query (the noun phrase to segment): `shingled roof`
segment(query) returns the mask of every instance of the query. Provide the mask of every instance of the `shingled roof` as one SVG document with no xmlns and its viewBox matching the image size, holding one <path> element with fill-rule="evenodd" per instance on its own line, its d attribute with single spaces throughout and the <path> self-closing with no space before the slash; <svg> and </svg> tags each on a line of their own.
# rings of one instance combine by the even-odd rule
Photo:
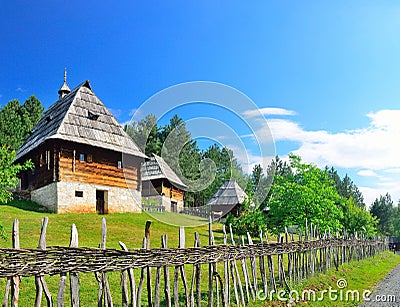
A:
<svg viewBox="0 0 400 307">
<path fill-rule="evenodd" d="M 159 179 L 166 179 L 172 183 L 175 186 L 182 189 L 187 189 L 187 187 L 170 167 L 163 158 L 155 154 L 148 161 L 144 163 L 142 169 L 142 181 L 152 180 Z"/>
<path fill-rule="evenodd" d="M 243 190 L 237 183 L 235 179 L 231 179 L 224 182 L 224 183 L 211 198 L 206 205 L 219 206 L 233 206 L 238 204 L 242 204 L 247 196 L 247 195 Z"/>
<path fill-rule="evenodd" d="M 93 92 L 90 85 L 89 81 L 85 81 L 69 93 L 62 97 L 45 112 L 42 118 L 34 128 L 29 136 L 22 145 L 17 152 L 16 159 L 18 160 L 43 143 L 47 140 L 53 139 L 64 140 L 93 146 L 111 150 L 143 158 L 147 158 L 146 156 L 126 133 L 116 119 Z"/>
</svg>

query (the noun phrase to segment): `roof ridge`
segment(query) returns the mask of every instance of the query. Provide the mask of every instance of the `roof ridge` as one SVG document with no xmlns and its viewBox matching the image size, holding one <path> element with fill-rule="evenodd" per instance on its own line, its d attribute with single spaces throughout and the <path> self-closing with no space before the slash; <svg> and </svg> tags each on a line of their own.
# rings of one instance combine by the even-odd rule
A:
<svg viewBox="0 0 400 307">
<path fill-rule="evenodd" d="M 62 98 L 61 97 L 61 101 L 65 99 L 64 98 L 73 93 L 74 93 L 74 96 L 69 105 L 57 129 L 54 134 L 58 134 L 61 128 L 65 122 L 67 118 L 67 115 L 70 113 L 71 107 L 74 103 L 76 100 L 77 94 L 78 94 L 80 89 L 84 86 L 87 87 L 88 84 L 90 86 L 87 88 L 91 89 L 89 82 L 89 80 L 86 80 L 76 87 L 68 94 Z"/>
<path fill-rule="evenodd" d="M 69 93 L 63 97 L 59 98 L 54 104 L 50 106 L 33 130 L 31 135 L 27 138 L 17 152 L 17 159 L 19 159 L 27 154 L 49 139 L 54 139 L 68 141 L 106 149 L 146 159 L 147 157 L 139 148 L 129 135 L 124 131 L 121 125 L 106 106 L 96 95 L 91 88 L 89 80 L 86 80 L 76 87 Z M 95 113 L 100 113 L 102 120 L 97 120 L 99 114 L 93 114 L 96 116 L 90 116 L 91 111 Z"/>
</svg>

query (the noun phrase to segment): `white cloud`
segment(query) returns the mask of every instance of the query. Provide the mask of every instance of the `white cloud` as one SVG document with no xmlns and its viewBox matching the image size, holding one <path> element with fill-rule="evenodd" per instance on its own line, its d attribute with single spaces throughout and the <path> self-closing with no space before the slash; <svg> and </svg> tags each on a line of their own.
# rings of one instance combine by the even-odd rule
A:
<svg viewBox="0 0 400 307">
<path fill-rule="evenodd" d="M 22 92 L 20 93 L 26 92 L 26 89 L 22 88 L 23 87 L 20 87 L 16 88 L 17 93 L 18 92 Z"/>
<path fill-rule="evenodd" d="M 362 189 L 367 205 L 381 194 L 390 193 L 394 200 L 400 198 L 400 157 L 400 144 L 398 140 L 400 133 L 400 110 L 381 110 L 366 115 L 370 120 L 369 126 L 363 128 L 335 133 L 324 130 L 305 130 L 300 124 L 293 120 L 278 118 L 267 119 L 268 125 L 275 142 L 284 141 L 298 143 L 298 148 L 293 153 L 300 155 L 304 161 L 314 163 L 322 167 L 328 165 L 337 168 L 360 170 L 356 174 L 368 182 Z M 266 131 L 265 125 L 259 132 Z"/>
<path fill-rule="evenodd" d="M 247 110 L 242 114 L 246 117 L 255 117 L 272 115 L 291 116 L 296 115 L 296 112 L 287 109 L 281 108 L 261 108 L 252 110 Z"/>
<path fill-rule="evenodd" d="M 370 170 L 363 169 L 365 170 L 361 170 L 357 172 L 357 175 L 361 176 L 370 177 L 378 177 L 378 176 L 374 171 Z"/>
<path fill-rule="evenodd" d="M 274 119 L 268 120 L 268 125 L 275 141 L 291 141 L 300 143 L 300 147 L 294 152 L 302 156 L 306 161 L 311 161 L 320 165 L 332 165 L 340 167 L 361 168 L 373 170 L 380 170 L 394 168 L 400 168 L 400 161 L 398 153 L 400 152 L 400 142 L 397 141 L 400 130 L 400 122 L 398 119 L 400 115 L 400 111 L 396 110 L 385 110 L 366 115 L 371 119 L 370 125 L 366 128 L 337 133 L 333 133 L 323 130 L 309 131 L 305 130 L 297 123 L 293 121 L 285 119 Z"/>
</svg>

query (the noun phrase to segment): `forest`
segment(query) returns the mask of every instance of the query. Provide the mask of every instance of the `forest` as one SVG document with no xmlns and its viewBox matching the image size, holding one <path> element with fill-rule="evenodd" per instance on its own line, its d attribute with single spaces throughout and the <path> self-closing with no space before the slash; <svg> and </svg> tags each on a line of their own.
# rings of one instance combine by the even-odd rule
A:
<svg viewBox="0 0 400 307">
<path fill-rule="evenodd" d="M 238 216 L 229 215 L 226 220 L 237 233 L 247 233 L 256 234 L 263 229 L 276 233 L 282 232 L 285 228 L 302 227 L 308 222 L 318 226 L 320 230 L 340 231 L 344 230 L 351 234 L 356 232 L 371 236 L 378 234 L 400 237 L 400 210 L 388 194 L 378 196 L 372 204 L 365 204 L 362 193 L 347 174 L 342 179 L 335 168 L 327 166 L 322 169 L 311 163 L 304 163 L 301 157 L 290 154 L 287 160 L 276 156 L 265 170 L 256 164 L 250 174 L 245 173 L 231 149 L 214 144 L 206 148 L 200 148 L 196 141 L 192 139 L 191 134 L 182 118 L 175 114 L 166 125 L 160 125 L 155 115 L 149 114 L 143 119 L 124 126 L 124 129 L 148 156 L 154 153 L 162 156 L 171 167 L 184 179 L 195 184 L 189 191 L 185 191 L 185 206 L 195 207 L 204 205 L 221 185 L 228 179 L 234 178 L 250 197 L 241 207 Z M 40 101 L 33 94 L 22 104 L 16 99 L 10 101 L 0 109 L 0 161 L 1 165 L 0 180 L 0 203 L 5 204 L 12 200 L 11 189 L 17 185 L 19 171 L 34 167 L 30 161 L 22 165 L 14 163 L 16 151 L 41 117 L 44 109 Z M 205 185 L 204 178 L 210 178 L 214 179 Z M 214 162 L 208 165 L 201 162 L 206 160 Z M 176 147 L 181 148 L 177 159 Z"/>
</svg>

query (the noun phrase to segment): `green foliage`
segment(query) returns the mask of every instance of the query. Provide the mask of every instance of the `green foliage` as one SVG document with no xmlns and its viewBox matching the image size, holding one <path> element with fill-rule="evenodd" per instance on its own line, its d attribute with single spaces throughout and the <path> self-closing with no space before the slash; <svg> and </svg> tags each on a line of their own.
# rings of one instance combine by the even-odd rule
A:
<svg viewBox="0 0 400 307">
<path fill-rule="evenodd" d="M 40 101 L 33 95 L 22 105 L 15 99 L 8 102 L 0 111 L 0 144 L 5 145 L 13 150 L 17 150 L 21 145 L 32 129 L 40 119 L 43 112 L 43 108 Z"/>
<path fill-rule="evenodd" d="M 9 150 L 5 144 L 0 147 L 0 169 L 2 170 L 0 173 L 0 203 L 6 203 L 12 199 L 12 194 L 9 188 L 13 188 L 17 185 L 18 181 L 17 175 L 20 171 L 29 169 L 33 168 L 33 164 L 30 160 L 26 162 L 22 165 L 14 163 L 15 155 L 15 150 Z"/>
<path fill-rule="evenodd" d="M 371 214 L 379 219 L 378 226 L 380 232 L 385 235 L 394 235 L 395 231 L 394 226 L 395 215 L 395 211 L 393 207 L 393 202 L 390 195 L 388 193 L 384 196 L 381 196 L 374 201 L 372 205 L 370 210 Z"/>
<path fill-rule="evenodd" d="M 191 134 L 186 127 L 186 123 L 181 118 L 176 115 L 171 118 L 168 124 L 162 126 L 158 126 L 157 119 L 154 115 L 147 115 L 144 119 L 131 125 L 126 125 L 124 129 L 147 155 L 154 153 L 162 156 L 171 168 L 175 171 L 182 181 L 191 187 L 192 191 L 185 191 L 185 202 L 186 206 L 193 207 L 203 206 L 223 183 L 228 179 L 233 178 L 237 179 L 239 185 L 244 186 L 245 178 L 241 167 L 235 158 L 231 150 L 215 145 L 210 146 L 207 150 L 201 151 L 197 145 L 196 141 L 192 139 Z M 202 163 L 205 161 L 211 162 L 212 159 L 212 163 Z"/>
<path fill-rule="evenodd" d="M 328 174 L 329 176 L 333 181 L 335 185 L 337 191 L 339 195 L 347 199 L 353 199 L 353 203 L 359 207 L 365 209 L 365 205 L 363 196 L 361 192 L 358 188 L 353 182 L 347 174 L 345 176 L 342 180 L 337 172 L 333 167 L 329 169 L 326 166 L 326 170 L 328 170 Z"/>
<path fill-rule="evenodd" d="M 124 129 L 127 133 L 134 141 L 139 147 L 146 155 L 150 155 L 152 153 L 159 155 L 161 154 L 161 144 L 159 138 L 159 128 L 157 125 L 157 119 L 153 114 L 148 114 L 145 118 L 137 122 L 133 122 L 132 125 L 125 125 Z"/>
<path fill-rule="evenodd" d="M 261 231 L 265 231 L 267 228 L 267 218 L 265 214 L 261 210 L 257 209 L 251 210 L 250 205 L 250 200 L 246 199 L 244 203 L 240 206 L 238 212 L 238 216 L 236 217 L 231 213 L 229 213 L 224 224 L 231 225 L 233 232 L 238 235 L 246 235 L 248 231 L 248 233 L 253 237 L 258 237 Z"/>
<path fill-rule="evenodd" d="M 400 237 L 400 207 L 398 203 L 398 206 L 393 208 L 393 220 L 392 218 L 394 231 L 393 235 L 397 237 Z"/>
<path fill-rule="evenodd" d="M 374 236 L 377 232 L 377 228 L 378 220 L 376 217 L 372 216 L 370 212 L 365 209 L 360 207 L 354 203 L 354 200 L 350 197 L 349 199 L 341 203 L 342 207 L 343 214 L 343 218 L 341 221 L 344 228 L 349 234 L 362 233 L 368 237 Z"/>
<path fill-rule="evenodd" d="M 296 225 L 303 229 L 307 221 L 319 226 L 320 231 L 329 229 L 338 230 L 342 228 L 340 221 L 343 217 L 343 213 L 337 205 L 342 201 L 334 186 L 332 181 L 328 176 L 327 171 L 323 171 L 311 164 L 302 163 L 300 157 L 293 155 L 289 155 L 290 165 L 293 173 L 284 176 L 279 174 L 276 175 L 271 190 L 271 196 L 268 202 L 269 210 L 269 219 L 270 225 L 276 233 L 283 231 L 285 226 L 288 227 Z"/>
</svg>

